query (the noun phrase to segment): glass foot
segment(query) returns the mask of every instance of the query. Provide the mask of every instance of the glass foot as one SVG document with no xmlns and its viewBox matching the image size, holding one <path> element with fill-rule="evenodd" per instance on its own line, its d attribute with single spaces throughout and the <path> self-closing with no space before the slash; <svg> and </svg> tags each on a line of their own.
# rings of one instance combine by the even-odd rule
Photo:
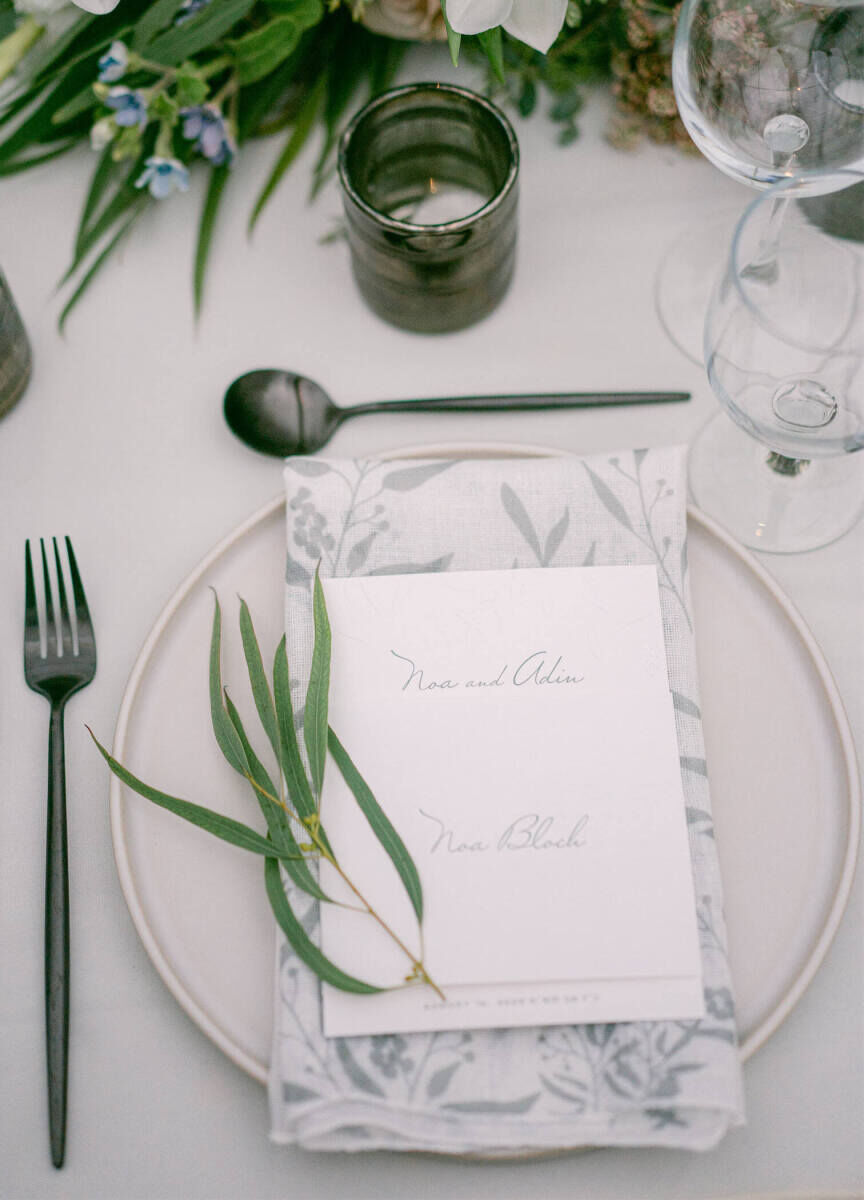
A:
<svg viewBox="0 0 864 1200">
<path fill-rule="evenodd" d="M 704 364 L 703 339 L 705 317 L 713 289 L 725 265 L 733 232 L 740 215 L 740 208 L 711 213 L 702 225 L 687 230 L 670 245 L 662 257 L 655 280 L 654 293 L 655 311 L 667 337 L 683 355 L 696 365 Z M 743 196 L 741 208 L 748 198 Z"/>
<path fill-rule="evenodd" d="M 743 545 L 770 553 L 796 553 L 827 545 L 849 530 L 864 512 L 864 453 L 803 460 L 778 455 L 740 429 L 722 410 L 699 432 L 689 448 L 689 486 L 695 503 L 729 530 Z"/>
</svg>

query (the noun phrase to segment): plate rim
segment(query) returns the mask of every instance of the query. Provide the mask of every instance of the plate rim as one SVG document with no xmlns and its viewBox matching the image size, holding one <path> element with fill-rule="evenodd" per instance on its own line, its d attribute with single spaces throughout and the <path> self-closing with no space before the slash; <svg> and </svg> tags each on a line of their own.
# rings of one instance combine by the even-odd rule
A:
<svg viewBox="0 0 864 1200">
<path fill-rule="evenodd" d="M 861 822 L 861 782 L 854 739 L 840 693 L 823 653 L 801 613 L 763 564 L 721 525 L 691 502 L 687 504 L 687 516 L 722 544 L 770 594 L 795 630 L 815 669 L 833 716 L 846 772 L 848 838 L 834 896 L 819 933 L 799 971 L 778 1003 L 739 1044 L 740 1061 L 745 1062 L 776 1032 L 800 1000 L 822 965 L 846 910 L 856 872 Z M 205 1011 L 172 967 L 148 921 L 135 881 L 125 830 L 124 787 L 113 773 L 110 781 L 109 806 L 112 849 L 123 895 L 138 937 L 162 981 L 187 1015 L 231 1061 L 266 1087 L 270 1068 L 244 1049 Z M 178 585 L 152 625 L 136 657 L 123 692 L 112 744 L 112 756 L 122 761 L 136 699 L 153 651 L 176 612 L 209 569 L 251 531 L 277 514 L 287 501 L 281 491 L 243 520 L 216 543 Z M 460 457 L 495 451 L 503 456 L 557 457 L 560 452 L 538 445 L 484 442 L 476 443 L 414 445 L 380 453 L 382 459 Z"/>
</svg>

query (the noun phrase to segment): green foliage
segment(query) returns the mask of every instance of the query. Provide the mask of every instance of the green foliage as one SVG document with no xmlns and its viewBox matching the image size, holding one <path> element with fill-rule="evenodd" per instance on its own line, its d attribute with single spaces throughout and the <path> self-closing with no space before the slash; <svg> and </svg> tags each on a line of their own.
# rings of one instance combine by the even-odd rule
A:
<svg viewBox="0 0 864 1200">
<path fill-rule="evenodd" d="M 0 5 L 0 39 L 4 38 L 10 34 L 14 29 L 16 24 L 16 16 L 15 11 L 10 0 L 5 0 Z"/>
<path fill-rule="evenodd" d="M 249 217 L 253 228 L 285 175 L 320 126 L 322 133 L 312 171 L 313 197 L 332 174 L 339 137 L 353 109 L 392 84 L 407 43 L 371 33 L 354 18 L 363 5 L 343 0 L 214 0 L 192 15 L 180 12 L 184 0 L 123 0 L 112 13 L 98 17 L 83 11 L 53 44 L 40 40 L 28 52 L 19 75 L 21 81 L 0 106 L 0 177 L 52 160 L 97 130 L 96 144 L 102 151 L 80 221 L 74 257 L 66 278 L 74 293 L 64 306 L 64 320 L 124 234 L 154 201 L 134 187 L 148 154 L 169 154 L 185 167 L 204 160 L 201 142 L 184 138 L 179 111 L 204 105 L 222 117 L 239 150 L 251 138 L 285 134 Z M 563 31 L 545 57 L 495 28 L 475 37 L 461 37 L 446 22 L 446 0 L 443 9 L 450 53 L 455 65 L 462 53 L 487 62 L 490 94 L 512 104 L 524 118 L 535 113 L 549 95 L 548 117 L 559 126 L 559 141 L 566 143 L 576 138 L 584 85 L 616 73 L 619 102 L 629 113 L 656 101 L 658 84 L 667 109 L 671 93 L 666 76 L 674 22 L 673 0 L 657 0 L 649 9 L 635 0 L 570 0 Z M 130 64 L 119 85 L 138 91 L 146 104 L 147 126 L 118 130 L 105 103 L 110 88 L 97 82 L 99 58 L 114 39 L 123 41 L 130 50 Z M 227 165 L 210 162 L 211 180 L 205 192 L 194 253 L 193 291 L 196 313 L 203 302 L 207 265 L 217 234 L 217 220 L 227 180 Z M 16 18 L 11 0 L 0 0 L 0 38 L 11 30 Z M 628 41 L 634 20 L 652 46 L 644 53 Z M 673 118 L 657 116 L 648 133 L 668 131 Z"/>
<path fill-rule="evenodd" d="M 506 83 L 503 55 L 503 42 L 502 31 L 500 26 L 477 35 L 478 41 L 489 62 L 492 72 L 496 79 L 502 83 Z"/>
<path fill-rule="evenodd" d="M 207 98 L 209 91 L 208 83 L 195 68 L 189 64 L 183 64 L 177 71 L 176 75 L 175 92 L 177 104 L 182 107 L 201 105 Z"/>
<path fill-rule="evenodd" d="M 454 67 L 458 66 L 462 35 L 454 30 L 451 25 L 447 15 L 447 7 L 446 0 L 441 0 L 441 7 L 444 18 L 447 39 L 452 63 Z"/>
<path fill-rule="evenodd" d="M 319 802 L 322 787 L 327 753 L 328 733 L 328 698 L 330 678 L 331 633 L 320 578 L 316 570 L 313 589 L 313 611 L 315 635 L 314 647 L 304 713 L 304 737 L 310 768 L 313 791 Z"/>
<path fill-rule="evenodd" d="M 228 43 L 235 60 L 237 77 L 242 85 L 256 82 L 272 72 L 296 49 L 303 29 L 292 16 L 286 15 L 274 18 L 258 29 Z"/>
<path fill-rule="evenodd" d="M 167 67 L 172 67 L 201 52 L 210 50 L 241 21 L 248 15 L 254 6 L 256 0 L 216 0 L 205 7 L 186 22 L 175 25 L 142 46 L 141 51 L 143 55 Z"/>
<path fill-rule="evenodd" d="M 153 99 L 149 110 L 154 119 L 174 125 L 178 119 L 180 108 L 180 102 L 163 91 Z"/>
<path fill-rule="evenodd" d="M 304 727 L 312 777 L 309 781 L 297 741 L 284 636 L 276 653 L 272 681 L 268 679 L 249 610 L 241 600 L 239 624 L 250 688 L 258 716 L 277 767 L 272 774 L 259 757 L 245 729 L 240 713 L 223 685 L 221 662 L 222 612 L 215 598 L 208 671 L 211 721 L 216 741 L 228 764 L 249 782 L 267 826 L 266 835 L 233 818 L 158 790 L 130 772 L 93 738 L 112 773 L 134 792 L 218 838 L 265 859 L 265 886 L 274 916 L 296 954 L 319 978 L 336 988 L 357 994 L 373 994 L 387 989 L 350 976 L 329 960 L 308 936 L 283 885 L 282 868 L 298 889 L 322 903 L 335 903 L 321 888 L 311 865 L 324 859 L 350 890 L 358 908 L 389 935 L 410 960 L 406 980 L 429 984 L 437 991 L 419 955 L 410 950 L 366 900 L 342 868 L 322 827 L 319 808 L 328 748 L 376 838 L 396 870 L 420 924 L 423 911 L 422 889 L 415 865 L 399 835 L 327 723 L 330 670 L 330 632 L 322 585 L 316 574 L 312 600 L 315 632 L 310 683 L 306 698 Z"/>
<path fill-rule="evenodd" d="M 182 5 L 185 0 L 155 0 L 136 24 L 131 42 L 131 48 L 137 52 L 143 52 L 144 48 L 175 19 Z"/>
</svg>

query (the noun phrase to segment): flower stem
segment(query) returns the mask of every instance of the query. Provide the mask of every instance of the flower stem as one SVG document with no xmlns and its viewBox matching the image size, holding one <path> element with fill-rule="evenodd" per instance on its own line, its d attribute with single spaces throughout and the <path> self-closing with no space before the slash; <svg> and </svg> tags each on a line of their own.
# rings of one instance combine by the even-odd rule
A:
<svg viewBox="0 0 864 1200">
<path fill-rule="evenodd" d="M 171 125 L 166 121 L 161 121 L 159 131 L 155 146 L 155 154 L 160 157 L 168 159 L 173 158 L 174 153 L 173 144 L 173 137 Z"/>
<path fill-rule="evenodd" d="M 236 74 L 232 74 L 223 86 L 212 98 L 209 102 L 219 109 L 225 100 L 235 95 L 239 86 L 239 83 Z"/>
</svg>

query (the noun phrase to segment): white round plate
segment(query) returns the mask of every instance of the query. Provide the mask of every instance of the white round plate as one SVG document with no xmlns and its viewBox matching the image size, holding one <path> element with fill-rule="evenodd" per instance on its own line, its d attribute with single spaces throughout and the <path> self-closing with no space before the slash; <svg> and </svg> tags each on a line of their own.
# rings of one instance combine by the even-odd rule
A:
<svg viewBox="0 0 864 1200">
<path fill-rule="evenodd" d="M 854 874 L 859 822 L 860 785 L 851 734 L 832 678 L 809 630 L 767 572 L 705 515 L 691 509 L 688 516 L 691 574 L 704 723 L 743 1057 L 749 1056 L 777 1029 L 815 975 L 842 915 Z M 192 1019 L 234 1062 L 262 1082 L 266 1080 L 271 1038 L 275 938 L 259 859 L 218 841 L 122 787 L 112 778 L 111 813 L 114 848 L 123 892 L 142 942 L 165 983 Z M 223 603 L 224 675 L 242 711 L 251 711 L 235 613 L 238 593 L 250 604 L 262 647 L 276 648 L 283 621 L 284 502 L 280 496 L 231 532 L 184 581 L 161 615 L 139 655 L 124 695 L 113 751 L 126 766 L 158 788 L 255 823 L 261 817 L 245 783 L 223 762 L 210 729 L 207 669 L 214 587 Z M 544 455 L 539 447 L 418 447 L 397 457 Z"/>
</svg>

